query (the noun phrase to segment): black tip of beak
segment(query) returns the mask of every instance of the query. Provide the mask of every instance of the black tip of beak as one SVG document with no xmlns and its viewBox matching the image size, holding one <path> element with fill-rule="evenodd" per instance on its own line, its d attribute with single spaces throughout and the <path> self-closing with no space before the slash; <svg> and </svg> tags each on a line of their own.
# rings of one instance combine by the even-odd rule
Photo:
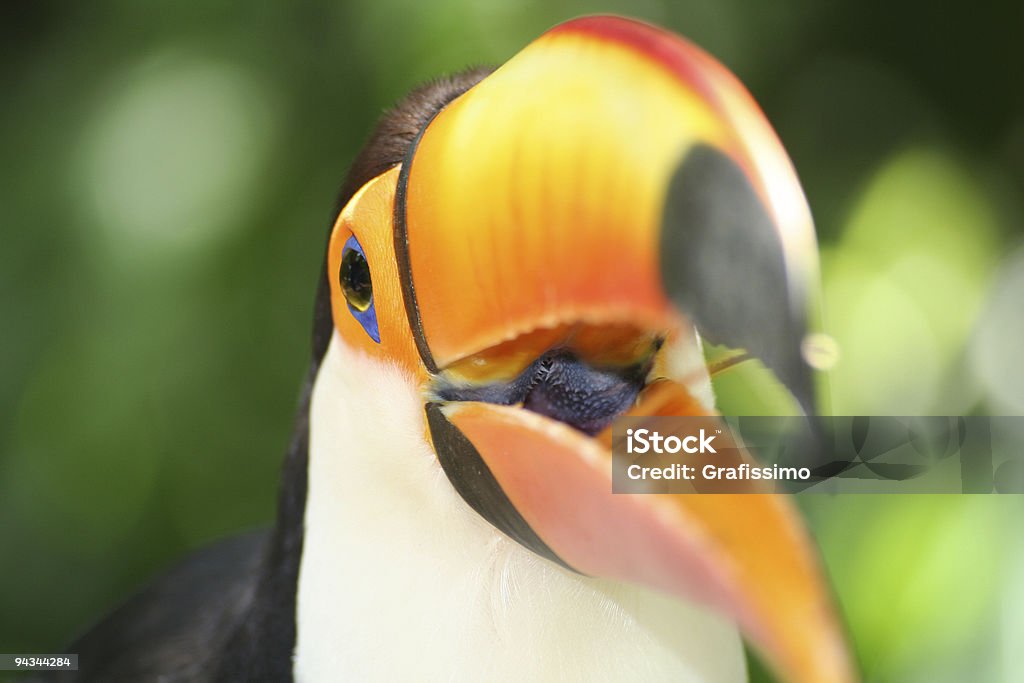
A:
<svg viewBox="0 0 1024 683">
<path fill-rule="evenodd" d="M 794 298 L 794 286 L 781 238 L 758 194 L 743 170 L 730 158 L 711 146 L 697 145 L 688 153 L 671 180 L 661 231 L 661 271 L 666 294 L 680 310 L 689 315 L 704 338 L 713 343 L 746 350 L 772 370 L 794 396 L 808 416 L 815 413 L 813 372 L 800 351 L 807 331 L 807 302 Z"/>
</svg>

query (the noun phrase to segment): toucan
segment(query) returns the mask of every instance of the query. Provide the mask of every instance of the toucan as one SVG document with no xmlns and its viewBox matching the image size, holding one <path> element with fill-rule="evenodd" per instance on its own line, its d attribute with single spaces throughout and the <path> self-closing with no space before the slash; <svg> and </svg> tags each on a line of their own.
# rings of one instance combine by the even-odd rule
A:
<svg viewBox="0 0 1024 683">
<path fill-rule="evenodd" d="M 79 681 L 741 681 L 747 678 L 744 637 L 779 678 L 790 683 L 847 683 L 857 679 L 848 643 L 815 547 L 791 500 L 780 494 L 620 494 L 611 485 L 610 425 L 621 416 L 715 415 L 705 344 L 737 349 L 769 369 L 809 415 L 813 412 L 815 379 L 805 351 L 818 274 L 814 231 L 806 199 L 779 139 L 747 91 L 725 67 L 689 41 L 656 27 L 620 17 L 593 15 L 558 24 L 497 69 L 476 68 L 422 85 L 385 114 L 347 174 L 328 242 L 315 302 L 312 359 L 284 468 L 273 530 L 227 540 L 200 552 L 131 599 L 67 649 L 79 655 L 79 670 L 60 675 Z"/>
</svg>

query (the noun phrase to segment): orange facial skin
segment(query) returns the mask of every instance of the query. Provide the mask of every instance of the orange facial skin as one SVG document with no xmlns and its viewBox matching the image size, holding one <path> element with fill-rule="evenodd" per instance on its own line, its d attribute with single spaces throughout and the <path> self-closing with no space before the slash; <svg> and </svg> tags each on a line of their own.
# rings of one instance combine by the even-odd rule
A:
<svg viewBox="0 0 1024 683">
<path fill-rule="evenodd" d="M 330 281 L 332 310 L 336 330 L 346 344 L 378 360 L 395 363 L 423 382 L 428 376 L 419 357 L 410 329 L 402 297 L 394 250 L 392 219 L 396 184 L 400 168 L 396 167 L 373 179 L 356 192 L 340 213 L 332 232 L 328 249 L 328 276 Z M 351 313 L 341 288 L 338 276 L 344 245 L 353 234 L 363 246 L 370 269 L 380 340 L 379 344 L 370 337 Z"/>
</svg>

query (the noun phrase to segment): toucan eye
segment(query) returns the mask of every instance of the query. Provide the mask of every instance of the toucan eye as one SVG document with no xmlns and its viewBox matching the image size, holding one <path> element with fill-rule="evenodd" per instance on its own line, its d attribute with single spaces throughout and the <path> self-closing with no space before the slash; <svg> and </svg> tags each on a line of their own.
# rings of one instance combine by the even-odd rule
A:
<svg viewBox="0 0 1024 683">
<path fill-rule="evenodd" d="M 344 245 L 339 272 L 340 289 L 344 295 L 351 313 L 375 342 L 380 342 L 380 338 L 375 309 L 370 271 L 362 246 L 353 234 Z"/>
</svg>

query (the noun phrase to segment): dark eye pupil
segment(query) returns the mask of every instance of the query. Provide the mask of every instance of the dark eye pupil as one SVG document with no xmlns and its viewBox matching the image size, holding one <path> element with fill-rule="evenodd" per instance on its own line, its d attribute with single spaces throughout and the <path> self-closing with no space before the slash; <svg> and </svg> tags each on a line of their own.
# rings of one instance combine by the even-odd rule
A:
<svg viewBox="0 0 1024 683">
<path fill-rule="evenodd" d="M 347 249 L 343 255 L 340 270 L 340 284 L 347 301 L 354 309 L 361 312 L 366 311 L 372 302 L 372 287 L 369 266 L 363 254 L 354 249 Z"/>
</svg>

